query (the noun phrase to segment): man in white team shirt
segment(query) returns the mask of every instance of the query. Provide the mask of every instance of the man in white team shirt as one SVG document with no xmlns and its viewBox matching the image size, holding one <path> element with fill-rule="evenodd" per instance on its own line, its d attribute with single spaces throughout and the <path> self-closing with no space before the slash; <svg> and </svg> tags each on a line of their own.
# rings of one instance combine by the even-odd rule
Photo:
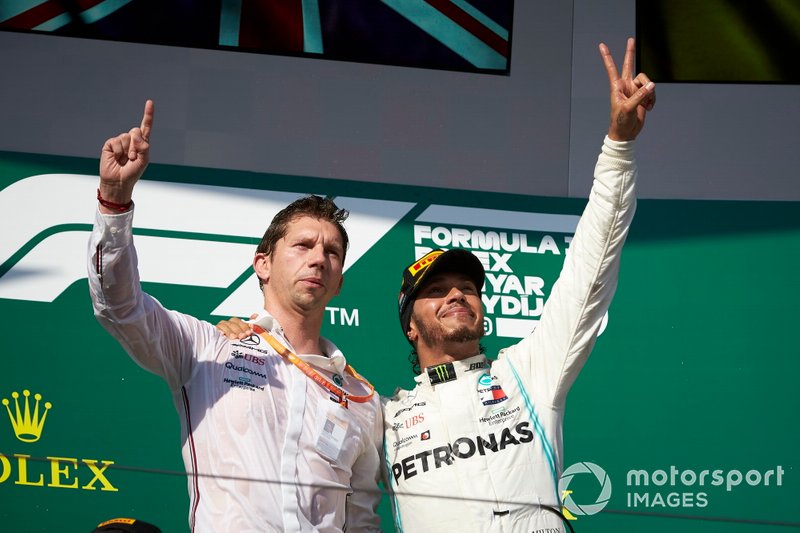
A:
<svg viewBox="0 0 800 533">
<path fill-rule="evenodd" d="M 187 472 L 190 497 L 189 522 L 191 531 L 200 533 L 286 531 L 378 531 L 381 523 L 375 512 L 380 496 L 378 489 L 382 432 L 380 402 L 370 386 L 347 366 L 342 352 L 319 334 L 326 305 L 340 290 L 348 239 L 342 223 L 348 214 L 328 199 L 312 196 L 301 198 L 276 215 L 257 250 L 253 264 L 263 289 L 264 307 L 255 320 L 257 334 L 236 341 L 225 338 L 211 324 L 166 308 L 140 288 L 132 228 L 134 187 L 148 164 L 154 105 L 147 101 L 141 126 L 106 141 L 101 154 L 97 212 L 89 247 L 89 284 L 96 317 L 140 366 L 162 377 L 169 387 L 181 421 L 182 453 Z"/>
</svg>

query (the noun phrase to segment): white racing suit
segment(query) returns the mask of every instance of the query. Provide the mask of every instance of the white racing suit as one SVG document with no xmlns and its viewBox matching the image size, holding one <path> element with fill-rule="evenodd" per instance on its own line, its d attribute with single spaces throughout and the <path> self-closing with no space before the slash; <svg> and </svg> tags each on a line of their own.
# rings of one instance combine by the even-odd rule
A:
<svg viewBox="0 0 800 533">
<path fill-rule="evenodd" d="M 190 531 L 199 533 L 300 532 L 379 531 L 380 519 L 374 512 L 380 498 L 377 485 L 380 470 L 381 418 L 377 394 L 368 403 L 350 403 L 347 409 L 331 401 L 331 395 L 278 354 L 258 335 L 239 341 L 229 341 L 209 323 L 167 309 L 140 289 L 136 254 L 131 233 L 133 211 L 117 215 L 97 214 L 89 246 L 89 283 L 96 317 L 139 365 L 166 380 L 181 422 L 182 453 L 188 478 L 190 500 L 189 519 Z M 334 345 L 323 339 L 322 348 L 327 356 L 297 354 L 330 381 L 337 374 L 344 379 L 343 389 L 356 395 L 368 394 L 365 386 L 344 372 L 345 358 Z M 255 321 L 290 349 L 279 323 L 264 312 Z"/>
<path fill-rule="evenodd" d="M 560 518 L 539 506 L 549 506 L 560 511 L 561 505 L 557 487 L 562 468 L 562 426 L 566 395 L 588 357 L 616 288 L 621 250 L 635 210 L 633 142 L 615 142 L 606 138 L 595 171 L 595 179 L 588 203 L 570 245 L 561 274 L 554 285 L 535 331 L 517 344 L 501 351 L 491 366 L 483 355 L 423 370 L 413 391 L 399 390 L 393 398 L 384 401 L 384 423 L 386 475 L 394 497 L 395 518 L 398 530 L 411 532 L 507 532 L 546 533 L 567 531 Z"/>
</svg>

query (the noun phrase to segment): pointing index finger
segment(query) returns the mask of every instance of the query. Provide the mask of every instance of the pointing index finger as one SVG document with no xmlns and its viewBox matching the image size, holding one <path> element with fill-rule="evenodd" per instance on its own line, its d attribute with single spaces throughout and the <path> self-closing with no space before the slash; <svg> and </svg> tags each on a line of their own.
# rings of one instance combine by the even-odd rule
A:
<svg viewBox="0 0 800 533">
<path fill-rule="evenodd" d="M 152 100 L 148 99 L 145 104 L 143 118 L 142 117 L 141 127 L 142 135 L 146 141 L 150 142 L 149 141 L 150 134 L 152 127 L 154 115 L 154 104 Z"/>
</svg>

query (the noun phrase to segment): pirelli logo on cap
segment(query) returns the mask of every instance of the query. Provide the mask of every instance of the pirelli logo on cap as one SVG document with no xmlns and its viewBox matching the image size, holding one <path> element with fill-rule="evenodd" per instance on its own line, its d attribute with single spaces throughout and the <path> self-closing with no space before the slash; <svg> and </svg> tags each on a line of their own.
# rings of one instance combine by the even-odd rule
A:
<svg viewBox="0 0 800 533">
<path fill-rule="evenodd" d="M 113 524 L 122 524 L 133 525 L 136 521 L 135 519 L 125 518 L 116 518 L 103 522 L 96 527 L 102 527 Z"/>
<path fill-rule="evenodd" d="M 436 250 L 427 254 L 408 268 L 409 273 L 415 278 L 419 272 L 423 270 L 427 267 L 440 255 L 445 252 L 440 250 Z"/>
</svg>

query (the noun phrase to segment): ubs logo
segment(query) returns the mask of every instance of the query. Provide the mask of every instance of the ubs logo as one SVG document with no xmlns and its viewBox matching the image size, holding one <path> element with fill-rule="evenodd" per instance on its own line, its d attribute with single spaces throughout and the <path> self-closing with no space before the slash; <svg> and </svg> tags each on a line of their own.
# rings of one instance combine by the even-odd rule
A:
<svg viewBox="0 0 800 533">
<path fill-rule="evenodd" d="M 234 350 L 231 355 L 235 359 L 242 359 L 250 362 L 260 366 L 265 366 L 265 359 L 261 357 L 258 357 L 248 353 L 244 353 L 237 351 L 239 350 Z"/>
<path fill-rule="evenodd" d="M 392 428 L 396 431 L 400 429 L 409 429 L 415 426 L 420 423 L 425 422 L 424 413 L 419 413 L 410 417 L 399 423 L 393 423 Z"/>
</svg>

